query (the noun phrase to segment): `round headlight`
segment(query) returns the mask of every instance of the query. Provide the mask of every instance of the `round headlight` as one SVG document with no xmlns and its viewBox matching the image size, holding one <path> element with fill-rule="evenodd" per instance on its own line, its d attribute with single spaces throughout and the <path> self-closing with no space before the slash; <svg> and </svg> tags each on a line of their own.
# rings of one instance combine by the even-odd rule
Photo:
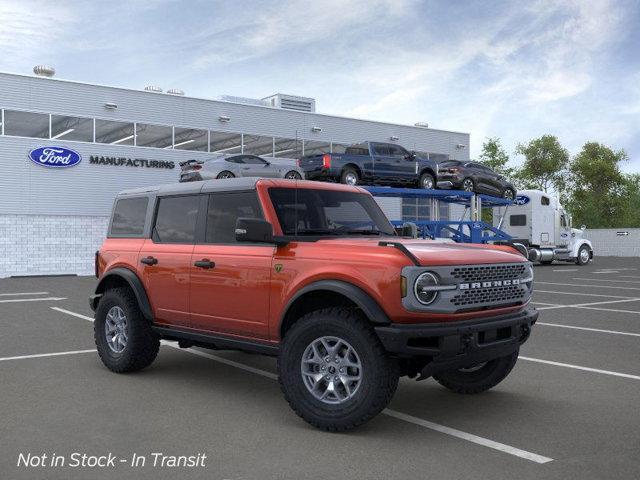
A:
<svg viewBox="0 0 640 480">
<path fill-rule="evenodd" d="M 438 285 L 438 277 L 434 274 L 430 272 L 425 272 L 418 276 L 414 285 L 414 293 L 418 301 L 424 305 L 429 305 L 437 298 L 438 291 L 430 288 Z"/>
</svg>

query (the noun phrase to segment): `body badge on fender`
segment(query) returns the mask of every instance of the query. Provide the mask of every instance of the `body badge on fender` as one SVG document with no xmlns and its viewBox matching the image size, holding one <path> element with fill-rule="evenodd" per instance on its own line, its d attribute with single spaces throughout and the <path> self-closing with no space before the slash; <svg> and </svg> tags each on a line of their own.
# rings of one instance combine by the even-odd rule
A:
<svg viewBox="0 0 640 480">
<path fill-rule="evenodd" d="M 275 264 L 274 267 L 276 272 L 279 273 L 282 271 L 283 267 L 283 265 L 281 264 Z"/>
<path fill-rule="evenodd" d="M 29 159 L 34 163 L 41 166 L 52 168 L 65 168 L 74 166 L 80 163 L 82 159 L 81 155 L 75 151 L 64 147 L 55 147 L 50 146 L 46 147 L 41 147 L 31 150 L 28 155 Z"/>
</svg>

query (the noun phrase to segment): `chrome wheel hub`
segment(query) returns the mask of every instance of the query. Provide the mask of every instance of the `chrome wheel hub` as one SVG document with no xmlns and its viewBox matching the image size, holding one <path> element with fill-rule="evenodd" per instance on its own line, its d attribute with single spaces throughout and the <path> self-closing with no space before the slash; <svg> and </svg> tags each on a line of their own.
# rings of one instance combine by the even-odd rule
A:
<svg viewBox="0 0 640 480">
<path fill-rule="evenodd" d="M 303 382 L 308 390 L 316 399 L 328 404 L 340 404 L 352 398 L 358 390 L 362 379 L 362 364 L 356 351 L 349 343 L 338 337 L 323 336 L 315 340 L 308 345 L 303 354 L 301 364 L 301 371 Z"/>
<path fill-rule="evenodd" d="M 105 334 L 108 346 L 114 353 L 121 353 L 126 347 L 128 339 L 128 332 L 127 319 L 125 314 L 121 307 L 117 306 L 113 306 L 107 313 L 105 324 Z"/>
<path fill-rule="evenodd" d="M 425 177 L 422 183 L 422 188 L 427 189 L 433 189 L 434 184 L 433 179 L 429 177 Z"/>
<path fill-rule="evenodd" d="M 582 249 L 580 252 L 580 258 L 581 262 L 585 263 L 588 262 L 589 258 L 589 251 L 586 249 Z"/>
<path fill-rule="evenodd" d="M 469 180 L 465 180 L 463 183 L 463 190 L 466 191 L 472 191 L 473 189 L 473 183 Z"/>
<path fill-rule="evenodd" d="M 345 177 L 345 183 L 348 185 L 356 185 L 357 181 L 357 176 L 353 173 L 347 173 Z"/>
</svg>

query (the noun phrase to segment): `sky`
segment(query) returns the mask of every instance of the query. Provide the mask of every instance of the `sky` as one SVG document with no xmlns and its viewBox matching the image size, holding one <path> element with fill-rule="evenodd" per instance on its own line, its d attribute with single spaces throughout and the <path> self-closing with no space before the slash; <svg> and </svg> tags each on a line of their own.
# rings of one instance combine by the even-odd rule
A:
<svg viewBox="0 0 640 480">
<path fill-rule="evenodd" d="M 544 134 L 554 134 L 573 155 L 588 141 L 598 141 L 630 155 L 622 170 L 640 172 L 640 0 L 488 1 L 370 0 L 188 1 L 184 0 L 66 1 L 0 0 L 0 71 L 29 74 L 36 63 L 55 66 L 58 78 L 139 89 L 149 84 L 184 90 L 187 95 L 208 98 L 231 95 L 260 98 L 279 92 L 316 98 L 317 112 L 406 124 L 426 122 L 433 128 L 471 133 L 471 156 L 476 158 L 486 137 L 499 137 L 516 164 L 523 160 L 514 154 L 516 145 Z"/>
</svg>

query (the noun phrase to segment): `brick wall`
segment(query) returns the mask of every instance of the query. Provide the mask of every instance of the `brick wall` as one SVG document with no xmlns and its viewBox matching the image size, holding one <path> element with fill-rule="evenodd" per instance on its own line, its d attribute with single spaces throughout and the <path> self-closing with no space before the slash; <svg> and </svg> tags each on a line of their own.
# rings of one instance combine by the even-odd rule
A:
<svg viewBox="0 0 640 480">
<path fill-rule="evenodd" d="M 0 278 L 18 275 L 46 275 L 67 274 L 90 275 L 94 273 L 94 253 L 100 246 L 106 235 L 108 217 L 100 216 L 56 216 L 34 215 L 0 215 Z"/>
</svg>

